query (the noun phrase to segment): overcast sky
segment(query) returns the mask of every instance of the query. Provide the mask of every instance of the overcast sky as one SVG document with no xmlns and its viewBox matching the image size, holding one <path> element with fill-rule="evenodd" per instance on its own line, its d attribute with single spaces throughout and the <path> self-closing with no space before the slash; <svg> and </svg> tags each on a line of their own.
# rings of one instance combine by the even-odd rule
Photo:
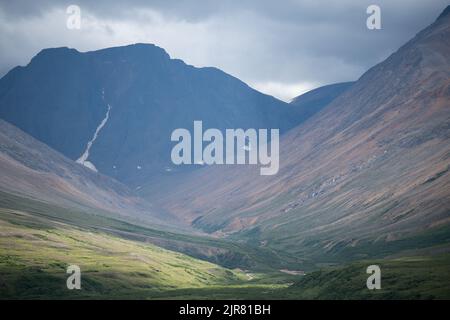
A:
<svg viewBox="0 0 450 320">
<path fill-rule="evenodd" d="M 258 90 L 275 96 L 286 101 L 310 89 L 326 84 L 357 79 L 367 69 L 384 59 L 423 28 L 432 23 L 449 2 L 444 0 L 368 0 L 343 0 L 329 1 L 307 0 L 263 0 L 213 1 L 191 0 L 119 1 L 109 0 L 49 1 L 0 0 L 0 76 L 16 65 L 26 65 L 42 48 L 66 46 L 85 51 L 139 42 L 153 43 L 163 48 L 174 58 L 179 58 L 194 66 L 215 66 L 239 78 Z M 368 30 L 366 26 L 367 8 L 372 3 L 381 7 L 382 30 Z M 68 16 L 66 9 L 73 3 L 81 8 L 81 29 L 70 30 L 65 26 Z"/>
</svg>

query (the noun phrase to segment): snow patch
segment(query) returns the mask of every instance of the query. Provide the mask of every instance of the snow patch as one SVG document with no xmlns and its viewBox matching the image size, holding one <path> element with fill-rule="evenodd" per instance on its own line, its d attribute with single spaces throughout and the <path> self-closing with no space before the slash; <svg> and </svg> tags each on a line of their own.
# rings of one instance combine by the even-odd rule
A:
<svg viewBox="0 0 450 320">
<path fill-rule="evenodd" d="M 98 171 L 95 166 L 92 162 L 88 161 L 89 153 L 90 150 L 93 144 L 97 138 L 99 133 L 104 126 L 107 122 L 109 118 L 111 107 L 109 104 L 107 104 L 108 108 L 105 116 L 96 129 L 93 137 L 89 142 L 88 140 L 87 146 L 83 154 L 75 161 L 78 163 L 83 165 L 92 170 L 96 172 L 98 172 Z M 102 91 L 102 98 L 104 101 L 104 88 Z"/>
<path fill-rule="evenodd" d="M 96 172 L 98 172 L 98 171 L 92 162 L 88 161 L 84 161 L 83 163 L 78 162 L 78 159 L 77 162 L 92 170 Z"/>
</svg>

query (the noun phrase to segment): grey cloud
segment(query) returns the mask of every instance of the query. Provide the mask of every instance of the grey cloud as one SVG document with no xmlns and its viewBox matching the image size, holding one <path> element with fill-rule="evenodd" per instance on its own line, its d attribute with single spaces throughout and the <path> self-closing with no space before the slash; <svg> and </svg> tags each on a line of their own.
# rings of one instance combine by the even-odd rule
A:
<svg viewBox="0 0 450 320">
<path fill-rule="evenodd" d="M 366 0 L 316 1 L 311 0 L 259 1 L 242 0 L 236 1 L 183 0 L 179 1 L 108 1 L 104 0 L 54 1 L 47 0 L 33 1 L 0 1 L 0 4 L 0 59 L 0 72 L 4 72 L 16 65 L 25 63 L 44 46 L 71 46 L 83 51 L 135 42 L 153 42 L 163 47 L 173 56 L 199 66 L 214 65 L 253 85 L 268 83 L 279 83 L 291 87 L 296 83 L 325 84 L 356 79 L 366 70 L 389 55 L 421 29 L 431 23 L 448 3 L 444 0 L 421 1 L 417 0 L 380 1 Z M 65 30 L 64 10 L 70 4 L 78 4 L 89 19 L 88 29 L 79 32 Z M 379 4 L 382 10 L 382 30 L 370 31 L 364 26 L 367 16 L 365 10 L 369 4 Z M 56 17 L 52 12 L 60 12 Z"/>
</svg>

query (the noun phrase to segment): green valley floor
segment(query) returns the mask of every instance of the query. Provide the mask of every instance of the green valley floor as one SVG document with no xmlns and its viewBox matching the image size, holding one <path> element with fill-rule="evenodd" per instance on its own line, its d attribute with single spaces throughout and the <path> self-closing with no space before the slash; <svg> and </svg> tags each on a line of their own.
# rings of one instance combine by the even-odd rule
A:
<svg viewBox="0 0 450 320">
<path fill-rule="evenodd" d="M 181 253 L 165 249 L 145 241 L 133 240 L 110 233 L 71 224 L 41 214 L 31 208 L 24 210 L 13 209 L 9 206 L 0 208 L 0 299 L 411 299 L 450 299 L 450 293 L 450 254 L 436 250 L 433 256 L 417 256 L 354 262 L 343 266 L 328 267 L 317 271 L 307 272 L 305 276 L 299 272 L 283 272 L 275 269 L 257 270 L 245 270 L 237 268 L 228 268 Z M 370 291 L 366 287 L 366 266 L 377 263 L 382 269 L 382 289 Z M 74 264 L 81 268 L 81 290 L 68 290 L 66 286 L 66 267 Z"/>
</svg>

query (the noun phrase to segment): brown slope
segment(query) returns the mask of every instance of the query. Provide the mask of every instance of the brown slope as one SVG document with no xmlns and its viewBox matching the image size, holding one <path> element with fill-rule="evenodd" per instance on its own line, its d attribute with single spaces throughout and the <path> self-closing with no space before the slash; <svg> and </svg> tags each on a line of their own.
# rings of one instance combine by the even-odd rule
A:
<svg viewBox="0 0 450 320">
<path fill-rule="evenodd" d="M 300 252 L 307 246 L 331 250 L 338 245 L 352 246 L 365 241 L 389 241 L 402 238 L 438 226 L 447 225 L 450 221 L 450 30 L 450 16 L 446 13 L 387 59 L 364 74 L 350 89 L 304 124 L 292 130 L 281 140 L 280 170 L 276 176 L 260 176 L 257 168 L 232 166 L 207 168 L 191 175 L 175 186 L 173 193 L 152 196 L 169 210 L 202 229 L 220 234 L 240 232 L 241 236 L 258 240 L 263 245 L 270 245 L 293 252 Z"/>
<path fill-rule="evenodd" d="M 148 203 L 135 195 L 125 186 L 110 178 L 92 171 L 70 160 L 7 122 L 0 120 L 0 190 L 9 194 L 35 199 L 63 207 L 108 213 L 158 224 L 164 224 L 164 220 L 170 220 L 170 216 L 162 214 Z"/>
</svg>

